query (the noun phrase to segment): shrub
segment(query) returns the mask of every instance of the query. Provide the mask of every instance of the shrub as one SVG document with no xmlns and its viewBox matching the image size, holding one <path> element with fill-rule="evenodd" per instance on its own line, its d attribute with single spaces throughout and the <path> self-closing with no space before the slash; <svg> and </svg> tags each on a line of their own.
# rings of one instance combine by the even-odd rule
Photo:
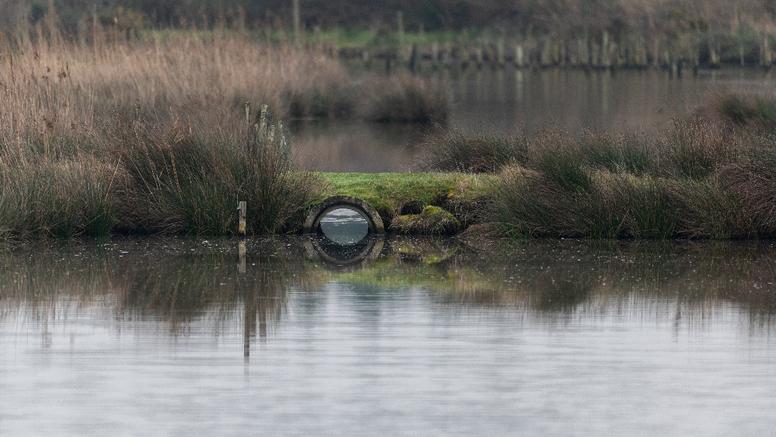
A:
<svg viewBox="0 0 776 437">
<path fill-rule="evenodd" d="M 677 119 L 669 130 L 662 135 L 656 147 L 660 166 L 658 171 L 667 176 L 700 179 L 710 175 L 721 166 L 726 164 L 733 159 L 736 140 L 725 127 L 706 119 L 692 117 L 688 119 Z"/>
<path fill-rule="evenodd" d="M 448 102 L 446 94 L 441 87 L 433 85 L 422 79 L 406 74 L 398 74 L 387 79 L 383 78 L 371 78 L 363 87 L 363 99 L 366 103 L 365 115 L 368 120 L 380 122 L 441 123 L 445 123 L 448 117 Z"/>
<path fill-rule="evenodd" d="M 560 131 L 549 130 L 540 133 L 529 142 L 529 157 L 528 166 L 540 172 L 547 179 L 562 189 L 571 192 L 585 192 L 589 190 L 592 184 L 589 172 L 585 167 L 584 152 L 576 141 L 567 134 Z"/>
<path fill-rule="evenodd" d="M 652 170 L 653 164 L 649 144 L 641 138 L 635 135 L 618 135 L 598 132 L 594 133 L 588 132 L 580 138 L 581 148 L 585 157 L 585 161 L 590 167 L 608 170 L 612 172 L 626 172 L 640 175 Z"/>
<path fill-rule="evenodd" d="M 92 156 L 80 156 L 75 159 L 53 160 L 44 156 L 5 156 L 0 159 L 0 180 L 2 184 L 0 191 L 0 237 L 11 238 L 24 238 L 28 236 L 43 236 L 70 237 L 82 235 L 95 236 L 107 236 L 116 221 L 116 194 L 123 181 L 124 173 L 120 165 L 100 162 Z"/>
<path fill-rule="evenodd" d="M 735 207 L 739 214 L 751 220 L 752 232 L 761 237 L 771 238 L 776 237 L 776 148 L 755 151 L 748 160 L 729 165 L 720 170 L 719 178 L 721 186 L 737 200 Z"/>
<path fill-rule="evenodd" d="M 752 95 L 727 94 L 718 97 L 710 103 L 711 109 L 715 112 L 723 119 L 739 127 L 753 127 L 773 131 L 776 127 L 776 99 Z"/>
<path fill-rule="evenodd" d="M 503 137 L 481 133 L 482 134 L 467 135 L 459 131 L 448 131 L 442 134 L 428 137 L 420 147 L 422 151 L 419 168 L 426 170 L 481 173 L 498 171 L 506 165 L 525 162 L 527 157 L 527 145 L 524 139 L 519 137 Z"/>
<path fill-rule="evenodd" d="M 508 235 L 536 237 L 557 236 L 575 237 L 582 236 L 583 232 L 577 226 L 574 210 L 577 206 L 573 194 L 550 182 L 540 173 L 517 166 L 505 168 L 501 173 L 497 186 L 493 190 L 494 196 L 488 216 L 490 221 L 504 224 Z"/>
<path fill-rule="evenodd" d="M 248 220 L 249 233 L 272 233 L 282 230 L 285 223 L 317 197 L 317 189 L 320 185 L 311 174 L 292 171 L 287 140 L 282 125 L 272 125 L 262 119 L 258 126 L 249 126 L 224 123 L 217 130 L 211 127 L 182 129 L 177 127 L 160 135 L 153 132 L 141 132 L 143 140 L 122 154 L 134 183 L 134 194 L 129 198 L 127 209 L 136 212 L 128 226 L 156 231 L 222 235 L 235 233 L 237 227 L 235 210 L 239 200 L 246 201 L 249 209 Z"/>
</svg>

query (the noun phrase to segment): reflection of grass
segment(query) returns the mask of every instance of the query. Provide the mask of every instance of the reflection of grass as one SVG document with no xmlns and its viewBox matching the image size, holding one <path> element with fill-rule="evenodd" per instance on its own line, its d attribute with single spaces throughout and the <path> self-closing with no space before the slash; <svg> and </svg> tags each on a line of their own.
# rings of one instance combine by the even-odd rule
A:
<svg viewBox="0 0 776 437">
<path fill-rule="evenodd" d="M 678 309 L 686 320 L 703 323 L 726 302 L 748 312 L 753 327 L 769 327 L 776 318 L 776 271 L 772 246 L 765 245 L 644 243 L 640 244 L 601 244 L 577 241 L 527 241 L 494 248 L 485 253 L 466 250 L 448 239 L 390 238 L 382 257 L 357 269 L 348 271 L 328 270 L 315 262 L 305 261 L 299 239 L 249 243 L 246 274 L 239 274 L 234 246 L 168 240 L 148 245 L 139 243 L 75 247 L 64 245 L 58 248 L 0 254 L 0 317 L 22 313 L 37 320 L 62 316 L 69 305 L 83 305 L 86 310 L 108 311 L 119 320 L 160 320 L 168 323 L 175 334 L 196 320 L 213 319 L 220 325 L 246 315 L 270 322 L 283 316 L 290 289 L 316 292 L 328 281 L 343 281 L 360 286 L 364 296 L 376 289 L 401 290 L 422 288 L 431 292 L 434 299 L 459 306 L 486 306 L 520 311 L 540 316 L 601 314 L 662 315 L 668 316 Z"/>
<path fill-rule="evenodd" d="M 584 311 L 639 309 L 638 304 L 646 299 L 654 304 L 679 305 L 691 315 L 700 314 L 697 320 L 703 320 L 711 309 L 723 301 L 733 302 L 748 310 L 755 322 L 766 323 L 776 314 L 776 296 L 770 292 L 776 282 L 771 254 L 754 246 L 711 245 L 681 246 L 666 244 L 624 245 L 597 245 L 586 242 L 554 242 L 542 241 L 501 247 L 491 251 L 488 257 L 479 252 L 455 251 L 452 246 L 421 241 L 400 239 L 392 242 L 390 255 L 358 271 L 336 275 L 335 279 L 366 286 L 394 289 L 421 288 L 437 292 L 442 300 L 460 304 L 517 307 L 540 313 L 569 313 Z"/>
<path fill-rule="evenodd" d="M 297 286 L 306 289 L 317 289 L 329 276 L 320 271 L 307 273 L 302 254 L 273 241 L 249 243 L 245 274 L 237 274 L 237 260 L 234 243 L 200 245 L 197 241 L 164 240 L 147 245 L 133 242 L 95 246 L 66 244 L 56 248 L 34 248 L 35 257 L 22 252 L 0 253 L 0 316 L 12 313 L 15 308 L 28 308 L 33 318 L 40 319 L 61 316 L 62 308 L 71 305 L 82 305 L 88 309 L 106 303 L 118 320 L 159 320 L 169 322 L 172 331 L 176 333 L 195 320 L 210 316 L 220 323 L 241 316 L 255 317 L 266 322 L 277 320 L 285 309 L 288 287 Z"/>
</svg>

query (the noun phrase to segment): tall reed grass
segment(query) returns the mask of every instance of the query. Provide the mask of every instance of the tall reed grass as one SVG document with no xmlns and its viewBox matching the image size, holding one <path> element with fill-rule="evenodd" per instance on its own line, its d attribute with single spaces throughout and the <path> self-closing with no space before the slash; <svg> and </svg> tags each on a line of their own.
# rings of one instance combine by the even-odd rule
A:
<svg viewBox="0 0 776 437">
<path fill-rule="evenodd" d="M 235 228 L 237 199 L 249 202 L 249 231 L 263 233 L 284 231 L 322 186 L 312 176 L 292 169 L 287 136 L 281 124 L 272 122 L 267 114 L 274 114 L 277 119 L 362 117 L 382 121 L 430 122 L 444 120 L 447 102 L 421 79 L 376 77 L 356 81 L 339 62 L 316 50 L 257 43 L 244 34 L 225 31 L 183 33 L 172 36 L 152 32 L 144 39 L 100 35 L 63 36 L 54 16 L 48 16 L 30 33 L 22 33 L 16 38 L 0 38 L 0 183 L 0 237 L 106 235 L 113 231 L 230 234 Z M 260 118 L 258 104 L 268 105 Z M 380 89 L 379 97 L 371 98 L 373 89 Z"/>
<path fill-rule="evenodd" d="M 4 47 L 0 59 L 0 152 L 0 238 L 23 238 L 34 235 L 64 237 L 83 235 L 105 236 L 114 231 L 228 234 L 234 231 L 237 200 L 246 200 L 251 208 L 250 231 L 257 233 L 282 231 L 287 221 L 308 203 L 320 185 L 310 175 L 292 170 L 287 135 L 280 124 L 273 124 L 266 116 L 260 119 L 253 104 L 252 119 L 245 121 L 245 102 L 266 102 L 282 116 L 291 115 L 291 93 L 330 93 L 348 77 L 340 65 L 316 53 L 303 53 L 292 48 L 259 46 L 240 38 L 185 38 L 174 41 L 80 43 L 66 41 L 53 33 L 39 34 L 35 39 L 18 39 Z"/>
<path fill-rule="evenodd" d="M 459 134 L 450 134 L 430 139 L 424 164 L 426 169 L 495 172 L 500 175 L 486 219 L 502 224 L 507 233 L 518 236 L 658 239 L 675 238 L 776 238 L 776 124 L 772 124 L 772 108 L 776 108 L 776 100 L 760 96 L 720 96 L 691 116 L 676 119 L 670 127 L 650 135 L 591 133 L 575 136 L 556 130 L 546 130 L 521 141 L 482 135 L 469 137 Z"/>
</svg>

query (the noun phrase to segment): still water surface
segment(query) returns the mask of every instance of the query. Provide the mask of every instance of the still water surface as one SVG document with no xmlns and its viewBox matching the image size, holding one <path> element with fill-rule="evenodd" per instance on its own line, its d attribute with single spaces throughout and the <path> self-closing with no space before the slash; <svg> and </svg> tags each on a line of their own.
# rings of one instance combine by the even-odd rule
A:
<svg viewBox="0 0 776 437">
<path fill-rule="evenodd" d="M 246 257 L 241 261 L 237 242 L 225 240 L 133 240 L 17 249 L 0 255 L 0 435 L 443 435 L 773 435 L 776 428 L 776 248 L 775 244 L 525 242 L 475 248 L 451 240 L 405 239 L 371 240 L 358 250 L 339 252 L 318 240 L 291 238 L 247 242 Z"/>
<path fill-rule="evenodd" d="M 725 69 L 717 71 L 701 71 L 698 76 L 673 77 L 662 71 L 643 71 L 591 72 L 556 69 L 539 70 L 491 69 L 448 71 L 426 74 L 444 86 L 451 102 L 450 127 L 466 132 L 513 133 L 530 132 L 549 127 L 565 129 L 572 133 L 587 130 L 647 132 L 663 127 L 675 116 L 689 113 L 718 93 L 737 92 L 772 94 L 775 82 L 773 73 L 757 69 Z M 362 123 L 329 122 L 297 124 L 293 133 L 294 154 L 297 165 L 311 170 L 380 172 L 411 170 L 421 142 L 430 128 Z"/>
</svg>

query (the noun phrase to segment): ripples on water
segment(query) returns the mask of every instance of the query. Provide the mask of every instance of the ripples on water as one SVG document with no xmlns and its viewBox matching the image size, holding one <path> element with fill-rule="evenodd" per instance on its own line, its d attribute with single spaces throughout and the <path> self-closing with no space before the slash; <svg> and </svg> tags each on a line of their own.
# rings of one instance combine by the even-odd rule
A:
<svg viewBox="0 0 776 437">
<path fill-rule="evenodd" d="M 449 240 L 404 239 L 370 240 L 344 254 L 318 240 L 295 238 L 248 242 L 244 261 L 240 262 L 236 241 L 150 240 L 21 248 L 0 255 L 0 435 L 172 434 L 407 435 L 451 434 L 632 435 L 770 435 L 776 427 L 776 284 L 776 249 L 773 244 L 522 242 L 477 250 Z"/>
</svg>

